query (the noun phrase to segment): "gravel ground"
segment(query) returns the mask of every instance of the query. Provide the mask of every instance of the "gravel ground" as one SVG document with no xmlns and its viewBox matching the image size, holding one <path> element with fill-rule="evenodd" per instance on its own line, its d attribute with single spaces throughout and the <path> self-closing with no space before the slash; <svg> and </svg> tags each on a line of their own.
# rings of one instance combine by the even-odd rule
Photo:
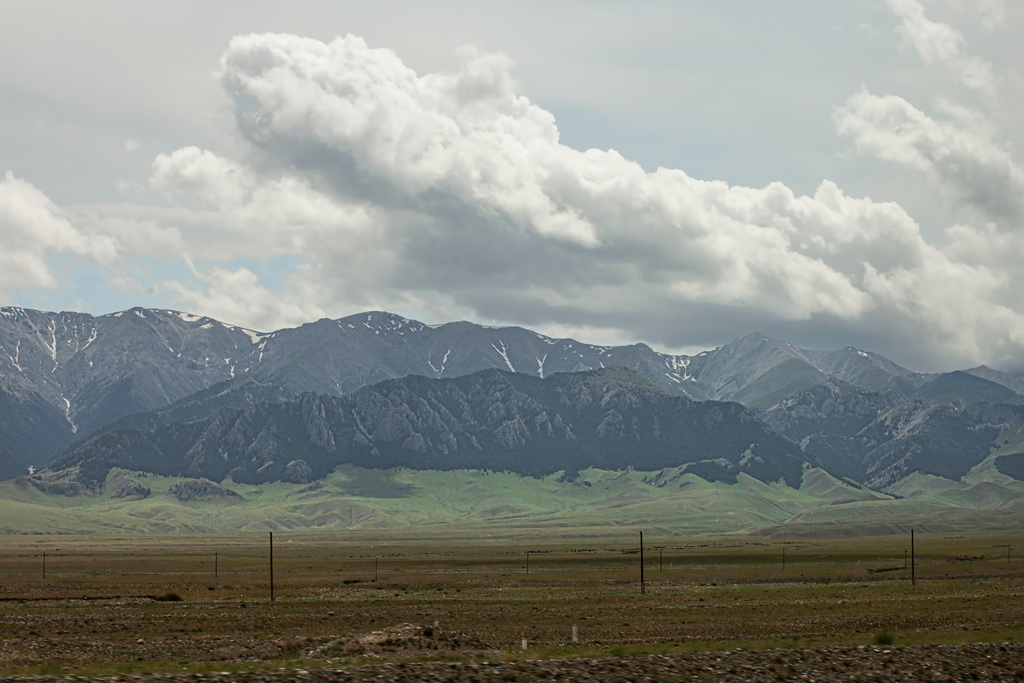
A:
<svg viewBox="0 0 1024 683">
<path fill-rule="evenodd" d="M 880 681 L 1024 681 L 1024 644 L 983 644 L 979 645 L 838 648 L 834 647 L 784 650 L 741 650 L 685 655 L 479 663 L 427 663 L 385 664 L 314 670 L 282 670 L 262 672 L 195 675 L 125 675 L 92 677 L 18 676 L 0 679 L 7 681 L 90 681 L 109 683 L 137 683 L 163 681 L 178 683 L 226 683 L 231 680 L 246 683 L 302 683 L 376 681 L 412 682 L 557 681 L 598 681 L 611 683 L 643 681 L 698 681 L 705 682 L 760 681 L 855 682 Z"/>
</svg>

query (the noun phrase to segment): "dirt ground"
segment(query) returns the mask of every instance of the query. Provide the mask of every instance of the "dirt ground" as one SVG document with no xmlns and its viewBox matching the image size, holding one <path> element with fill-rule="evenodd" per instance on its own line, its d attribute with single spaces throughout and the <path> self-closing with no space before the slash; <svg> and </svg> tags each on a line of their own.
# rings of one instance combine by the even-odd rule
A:
<svg viewBox="0 0 1024 683">
<path fill-rule="evenodd" d="M 76 677 L 72 680 L 128 683 L 161 681 L 189 683 L 202 680 L 211 683 L 297 683 L 385 681 L 404 682 L 436 682 L 531 681 L 620 683 L 639 681 L 757 682 L 761 681 L 877 682 L 906 681 L 957 682 L 962 681 L 1024 681 L 1024 647 L 1017 645 L 948 645 L 944 646 L 871 647 L 847 648 L 842 647 L 777 650 L 740 650 L 682 655 L 531 660 L 511 662 L 445 663 L 440 662 L 396 663 L 330 668 L 194 674 L 158 674 Z M 43 682 L 69 680 L 58 676 L 9 676 L 0 680 Z"/>
<path fill-rule="evenodd" d="M 269 559 L 256 543 L 206 540 L 220 550 L 186 548 L 187 542 L 178 537 L 164 541 L 48 540 L 46 578 L 42 577 L 41 549 L 24 544 L 0 547 L 0 676 L 141 676 L 250 680 L 642 680 L 788 680 L 1011 680 L 1024 672 L 1020 645 L 1024 638 L 1024 565 L 1002 559 L 1001 538 L 925 540 L 911 579 L 899 547 L 880 541 L 788 544 L 786 568 L 771 560 L 779 549 L 762 543 L 700 542 L 665 553 L 649 553 L 641 592 L 638 557 L 627 548 L 550 548 L 531 552 L 529 575 L 522 548 L 488 547 L 472 550 L 441 546 L 376 549 L 336 546 L 311 538 L 275 549 L 274 602 L 270 600 Z"/>
</svg>

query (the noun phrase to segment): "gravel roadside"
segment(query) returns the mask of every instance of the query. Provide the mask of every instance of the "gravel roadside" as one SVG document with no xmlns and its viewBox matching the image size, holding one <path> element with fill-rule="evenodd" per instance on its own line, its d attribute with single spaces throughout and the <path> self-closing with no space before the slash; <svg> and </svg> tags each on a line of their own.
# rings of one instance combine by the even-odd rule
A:
<svg viewBox="0 0 1024 683">
<path fill-rule="evenodd" d="M 117 675 L 90 677 L 68 676 L 13 676 L 1 680 L 41 683 L 64 681 L 107 683 L 141 683 L 146 682 L 203 683 L 308 683 L 380 681 L 408 682 L 561 681 L 565 682 L 700 681 L 714 682 L 781 681 L 857 682 L 880 681 L 1024 681 L 1024 644 L 980 644 L 968 645 L 841 647 L 765 650 L 740 650 L 683 655 L 547 660 L 483 663 L 395 663 L 312 670 L 286 670 L 198 675 Z"/>
</svg>

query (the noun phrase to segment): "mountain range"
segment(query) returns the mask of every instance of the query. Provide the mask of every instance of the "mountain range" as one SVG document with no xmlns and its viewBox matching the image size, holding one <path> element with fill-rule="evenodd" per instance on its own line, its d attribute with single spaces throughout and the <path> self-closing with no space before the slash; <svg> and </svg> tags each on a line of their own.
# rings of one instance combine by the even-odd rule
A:
<svg viewBox="0 0 1024 683">
<path fill-rule="evenodd" d="M 79 467 L 78 483 L 94 488 L 105 481 L 110 468 L 259 485 L 272 480 L 306 484 L 322 478 L 343 464 L 381 470 L 398 467 L 421 470 L 479 469 L 514 473 L 538 478 L 560 472 L 570 482 L 585 468 L 655 470 L 679 466 L 710 481 L 734 482 L 740 472 L 768 484 L 781 479 L 793 488 L 800 487 L 806 454 L 738 403 L 694 400 L 670 394 L 628 369 L 614 368 L 576 373 L 558 373 L 544 379 L 507 371 L 486 370 L 462 377 L 437 380 L 413 375 L 368 386 L 342 397 L 308 393 L 293 401 L 271 403 L 259 401 L 242 408 L 224 408 L 194 422 L 174 422 L 149 429 L 114 428 L 90 439 L 54 460 L 51 469 Z"/>
<path fill-rule="evenodd" d="M 822 467 L 857 484 L 883 489 L 916 471 L 956 479 L 985 459 L 1002 431 L 1020 424 L 1024 377 L 983 367 L 941 374 L 916 373 L 874 353 L 853 348 L 812 352 L 756 333 L 693 356 L 660 353 L 643 344 L 609 347 L 553 338 L 519 327 L 490 327 L 462 321 L 432 326 L 387 313 L 371 312 L 264 333 L 181 312 L 138 308 L 103 316 L 4 308 L 0 310 L 0 479 L 26 474 L 29 467 L 78 467 L 84 481 L 96 481 L 109 467 L 145 466 L 180 475 L 255 482 L 276 479 L 309 480 L 344 462 L 370 466 L 472 466 L 533 475 L 589 467 L 685 466 L 711 480 L 728 481 L 741 472 L 798 485 L 798 463 Z M 723 426 L 709 442 L 697 415 L 720 415 Z M 590 393 L 594 408 L 573 407 L 582 386 Z M 387 416 L 369 431 L 362 413 Z M 387 431 L 406 419 L 406 431 Z M 694 429 L 675 432 L 678 422 Z M 489 411 L 505 412 L 500 422 Z"/>
</svg>

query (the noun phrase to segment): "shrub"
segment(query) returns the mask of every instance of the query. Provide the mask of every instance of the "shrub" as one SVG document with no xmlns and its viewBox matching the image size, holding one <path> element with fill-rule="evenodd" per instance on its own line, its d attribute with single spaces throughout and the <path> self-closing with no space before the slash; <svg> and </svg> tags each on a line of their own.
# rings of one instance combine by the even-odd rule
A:
<svg viewBox="0 0 1024 683">
<path fill-rule="evenodd" d="M 164 594 L 155 598 L 158 601 L 174 602 L 183 601 L 183 599 L 178 593 L 174 592 L 168 592 Z"/>
<path fill-rule="evenodd" d="M 882 630 L 874 635 L 873 643 L 877 645 L 891 645 L 895 643 L 895 636 L 886 630 Z"/>
</svg>

